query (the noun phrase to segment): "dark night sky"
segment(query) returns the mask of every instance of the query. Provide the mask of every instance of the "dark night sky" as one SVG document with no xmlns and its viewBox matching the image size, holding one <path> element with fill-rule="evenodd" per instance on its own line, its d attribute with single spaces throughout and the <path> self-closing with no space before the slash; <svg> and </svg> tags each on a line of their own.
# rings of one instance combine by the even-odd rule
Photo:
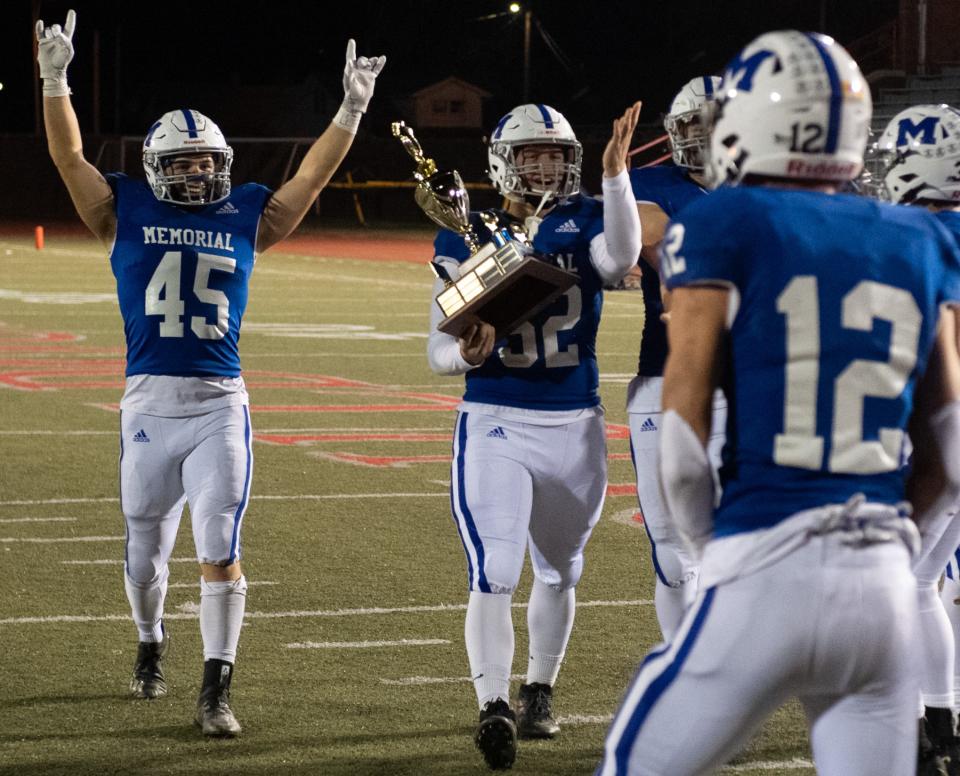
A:
<svg viewBox="0 0 960 776">
<path fill-rule="evenodd" d="M 242 84 L 295 86 L 313 80 L 339 98 L 345 40 L 355 36 L 360 53 L 388 55 L 388 64 L 378 82 L 375 103 L 385 110 L 389 101 L 453 74 L 491 91 L 493 116 L 522 100 L 522 23 L 517 15 L 478 21 L 481 16 L 505 10 L 507 0 L 422 0 L 415 2 L 356 0 L 304 3 L 273 0 L 244 11 L 240 2 L 83 0 L 57 1 L 4 0 L 0 17 L 0 132 L 31 132 L 35 126 L 32 81 L 32 16 L 36 6 L 44 21 L 62 23 L 69 6 L 78 10 L 77 53 L 69 73 L 83 130 L 91 132 L 94 30 L 100 30 L 102 131 L 141 134 L 155 113 L 194 102 L 193 91 L 209 95 L 213 88 L 225 100 Z M 897 15 L 898 0 L 822 0 L 768 0 L 662 0 L 654 2 L 533 0 L 533 14 L 572 63 L 568 71 L 553 58 L 534 27 L 532 38 L 532 93 L 538 101 L 550 103 L 568 115 L 574 125 L 604 123 L 635 99 L 645 100 L 642 121 L 656 121 L 676 89 L 692 76 L 718 71 L 739 48 L 762 31 L 781 28 L 818 29 L 825 8 L 825 31 L 845 44 Z M 274 126 L 261 134 L 278 134 Z"/>
</svg>

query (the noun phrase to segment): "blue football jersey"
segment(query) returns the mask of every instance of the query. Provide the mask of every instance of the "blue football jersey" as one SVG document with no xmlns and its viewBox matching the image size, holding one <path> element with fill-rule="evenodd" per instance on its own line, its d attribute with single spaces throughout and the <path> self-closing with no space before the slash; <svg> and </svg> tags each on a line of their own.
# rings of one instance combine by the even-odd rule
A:
<svg viewBox="0 0 960 776">
<path fill-rule="evenodd" d="M 661 266 L 669 289 L 712 280 L 731 287 L 738 306 L 729 334 L 724 383 L 729 405 L 727 440 L 721 469 L 722 499 L 715 515 L 715 535 L 722 536 L 770 526 L 799 511 L 845 500 L 861 492 L 871 501 L 893 505 L 905 498 L 900 456 L 917 377 L 923 373 L 935 336 L 939 304 L 960 298 L 960 258 L 951 236 L 931 214 L 919 208 L 891 206 L 859 197 L 760 187 L 723 188 L 687 207 L 671 225 L 664 241 Z"/>
<path fill-rule="evenodd" d="M 952 234 L 960 245 L 960 212 L 949 210 L 937 211 L 934 215 Z"/>
<path fill-rule="evenodd" d="M 241 371 L 238 347 L 241 321 L 247 302 L 248 284 L 253 268 L 256 237 L 261 214 L 271 192 L 258 184 L 245 184 L 234 189 L 227 200 L 197 208 L 184 208 L 158 201 L 146 183 L 119 174 L 106 176 L 114 192 L 118 234 L 109 258 L 116 281 L 127 346 L 127 376 L 143 374 L 174 376 L 239 376 Z"/>
<path fill-rule="evenodd" d="M 590 261 L 589 242 L 604 230 L 602 203 L 589 197 L 577 196 L 551 211 L 543 220 L 533 240 L 533 248 L 543 259 L 578 274 L 578 282 L 536 316 L 496 343 L 493 354 L 479 367 L 465 374 L 465 400 L 495 405 L 542 410 L 571 410 L 599 405 L 596 337 L 602 308 L 602 281 Z M 435 240 L 435 253 L 462 262 L 469 258 L 469 253 L 460 235 L 442 229 Z M 476 213 L 470 213 L 474 229 L 483 244 L 491 239 L 489 231 L 482 225 Z M 502 211 L 497 214 L 504 222 L 512 218 Z"/>
<path fill-rule="evenodd" d="M 693 180 L 683 168 L 672 166 L 643 167 L 630 170 L 630 179 L 635 199 L 639 202 L 647 202 L 659 206 L 669 218 L 674 218 L 685 205 L 707 193 L 705 189 Z M 660 319 L 663 309 L 659 275 L 641 256 L 639 263 L 642 271 L 641 284 L 645 313 L 638 364 L 638 376 L 662 376 L 668 349 L 666 327 Z"/>
</svg>

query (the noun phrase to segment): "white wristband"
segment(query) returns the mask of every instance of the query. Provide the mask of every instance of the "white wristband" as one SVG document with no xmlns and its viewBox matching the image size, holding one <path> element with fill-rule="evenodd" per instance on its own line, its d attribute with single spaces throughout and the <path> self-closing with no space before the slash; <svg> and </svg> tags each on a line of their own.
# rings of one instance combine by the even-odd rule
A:
<svg viewBox="0 0 960 776">
<path fill-rule="evenodd" d="M 68 85 L 65 71 L 57 78 L 44 78 L 42 87 L 43 95 L 53 97 L 67 96 L 73 93 Z"/>
<path fill-rule="evenodd" d="M 350 133 L 356 135 L 363 113 L 352 108 L 345 100 L 338 110 L 332 121 L 333 123 Z"/>
</svg>

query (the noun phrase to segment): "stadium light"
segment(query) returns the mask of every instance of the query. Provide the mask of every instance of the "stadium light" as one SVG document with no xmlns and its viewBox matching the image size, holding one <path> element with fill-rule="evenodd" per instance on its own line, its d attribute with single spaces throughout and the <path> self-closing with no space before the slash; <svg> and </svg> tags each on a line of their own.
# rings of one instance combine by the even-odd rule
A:
<svg viewBox="0 0 960 776">
<path fill-rule="evenodd" d="M 515 14 L 519 13 L 521 11 L 521 7 L 519 3 L 513 2 L 508 7 L 509 12 Z"/>
</svg>

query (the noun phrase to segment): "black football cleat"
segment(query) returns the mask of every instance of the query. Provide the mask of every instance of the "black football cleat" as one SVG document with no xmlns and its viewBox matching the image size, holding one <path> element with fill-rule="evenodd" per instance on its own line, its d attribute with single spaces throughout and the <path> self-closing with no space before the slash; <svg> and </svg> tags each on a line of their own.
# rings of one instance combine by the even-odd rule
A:
<svg viewBox="0 0 960 776">
<path fill-rule="evenodd" d="M 169 643 L 169 638 L 165 630 L 163 638 L 161 642 L 138 642 L 137 657 L 129 687 L 131 696 L 140 699 L 154 699 L 166 696 L 167 690 L 162 665 L 162 661 L 168 649 Z"/>
<path fill-rule="evenodd" d="M 519 691 L 517 710 L 519 737 L 526 739 L 534 738 L 547 739 L 552 739 L 559 733 L 560 728 L 552 715 L 552 687 L 544 683 L 521 684 Z"/>
<path fill-rule="evenodd" d="M 233 665 L 221 660 L 212 659 L 204 662 L 204 670 L 203 685 L 198 699 L 195 724 L 200 727 L 203 734 L 210 737 L 235 737 L 243 730 L 229 706 L 230 685 L 233 671 Z"/>
<path fill-rule="evenodd" d="M 480 712 L 479 720 L 474 737 L 475 744 L 482 753 L 487 764 L 492 770 L 503 770 L 512 768 L 516 755 L 517 735 L 516 715 L 505 700 L 499 698 L 487 703 Z"/>
</svg>

